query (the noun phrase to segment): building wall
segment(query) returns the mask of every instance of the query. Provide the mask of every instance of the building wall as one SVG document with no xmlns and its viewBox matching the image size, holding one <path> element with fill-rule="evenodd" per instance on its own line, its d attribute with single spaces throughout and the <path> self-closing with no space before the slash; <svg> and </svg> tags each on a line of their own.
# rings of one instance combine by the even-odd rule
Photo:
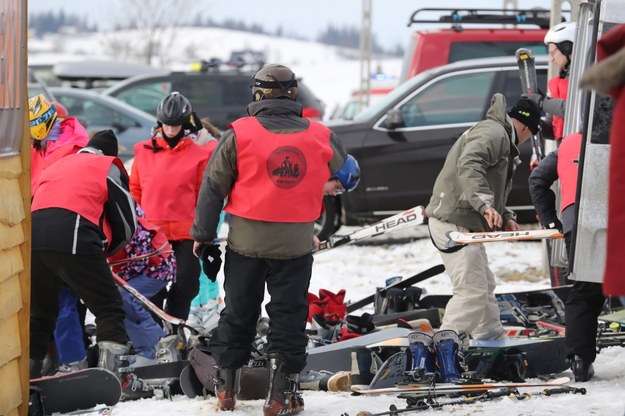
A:
<svg viewBox="0 0 625 416">
<path fill-rule="evenodd" d="M 28 409 L 28 385 L 30 274 L 30 145 L 27 120 L 26 75 L 26 0 L 0 0 L 0 13 L 3 17 L 3 24 L 0 30 L 0 52 L 3 59 L 4 70 L 0 72 L 0 335 L 0 416 L 26 416 Z"/>
</svg>

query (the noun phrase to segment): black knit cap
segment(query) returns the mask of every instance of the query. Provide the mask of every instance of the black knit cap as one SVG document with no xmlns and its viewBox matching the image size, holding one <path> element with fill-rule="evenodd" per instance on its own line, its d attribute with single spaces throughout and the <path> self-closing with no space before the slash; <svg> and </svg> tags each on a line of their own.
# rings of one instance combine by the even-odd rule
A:
<svg viewBox="0 0 625 416">
<path fill-rule="evenodd" d="M 537 134 L 541 129 L 541 108 L 535 101 L 528 99 L 522 98 L 514 105 L 508 114 L 509 116 L 518 120 L 529 128 L 533 135 Z"/>
<path fill-rule="evenodd" d="M 109 130 L 102 130 L 95 133 L 91 138 L 87 144 L 87 147 L 92 147 L 98 149 L 102 151 L 104 155 L 118 157 L 118 142 L 117 138 L 115 134 L 112 130 L 108 129 Z"/>
</svg>

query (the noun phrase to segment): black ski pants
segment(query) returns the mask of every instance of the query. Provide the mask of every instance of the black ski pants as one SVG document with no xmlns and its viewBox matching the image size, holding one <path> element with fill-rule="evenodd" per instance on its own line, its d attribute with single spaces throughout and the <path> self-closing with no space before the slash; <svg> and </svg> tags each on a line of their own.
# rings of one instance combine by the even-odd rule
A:
<svg viewBox="0 0 625 416">
<path fill-rule="evenodd" d="M 129 342 L 124 325 L 125 315 L 121 296 L 113 279 L 111 271 L 104 254 L 100 256 L 83 256 L 51 251 L 32 251 L 30 334 L 30 358 L 40 360 L 44 358 L 49 348 L 51 337 L 55 328 L 59 309 L 59 294 L 61 281 L 67 284 L 86 305 L 95 316 L 96 322 L 96 337 L 98 341 L 110 341 L 125 344 Z"/>
<path fill-rule="evenodd" d="M 307 295 L 311 276 L 313 259 L 312 254 L 285 260 L 246 257 L 227 248 L 225 259 L 225 280 L 224 284 L 225 298 L 225 307 L 221 314 L 218 326 L 211 338 L 209 348 L 217 363 L 223 368 L 234 369 L 239 368 L 247 363 L 250 357 L 252 343 L 256 335 L 256 327 L 265 293 L 265 284 L 271 298 L 266 308 L 269 318 L 269 328 L 266 352 L 270 354 L 279 354 L 285 360 L 287 373 L 300 373 L 306 365 L 306 349 L 308 341 L 305 331 L 308 310 Z"/>
<path fill-rule="evenodd" d="M 199 259 L 193 253 L 193 240 L 170 240 L 176 260 L 176 272 L 175 281 L 168 290 L 164 289 L 150 299 L 162 309 L 165 298 L 166 300 L 165 310 L 172 316 L 185 320 L 188 318 L 191 302 L 197 296 L 199 289 L 199 282 L 201 271 Z M 155 318 L 156 322 L 160 322 L 160 318 Z"/>
<path fill-rule="evenodd" d="M 594 362 L 596 355 L 596 341 L 598 322 L 598 318 L 602 311 L 605 302 L 605 298 L 602 292 L 602 284 L 598 283 L 578 281 L 574 281 L 573 286 L 567 298 L 565 309 L 566 333 L 565 338 L 565 342 L 567 357 L 571 358 L 575 355 L 579 356 L 582 360 L 589 362 Z M 571 236 L 571 232 L 565 233 L 565 244 L 568 252 L 570 250 Z"/>
</svg>

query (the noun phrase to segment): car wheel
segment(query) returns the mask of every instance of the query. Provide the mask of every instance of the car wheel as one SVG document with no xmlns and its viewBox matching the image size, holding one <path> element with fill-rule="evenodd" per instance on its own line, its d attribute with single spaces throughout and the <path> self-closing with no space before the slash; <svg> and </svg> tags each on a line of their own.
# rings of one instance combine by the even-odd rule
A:
<svg viewBox="0 0 625 416">
<path fill-rule="evenodd" d="M 316 222 L 314 228 L 315 234 L 321 241 L 326 240 L 340 228 L 339 202 L 337 198 L 328 196 L 325 196 L 323 200 L 324 211 Z"/>
</svg>

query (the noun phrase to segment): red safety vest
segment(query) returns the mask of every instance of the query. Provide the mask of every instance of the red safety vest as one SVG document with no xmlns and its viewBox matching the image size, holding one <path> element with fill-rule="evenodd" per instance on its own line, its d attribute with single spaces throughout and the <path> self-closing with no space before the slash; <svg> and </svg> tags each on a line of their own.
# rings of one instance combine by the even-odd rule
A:
<svg viewBox="0 0 625 416">
<path fill-rule="evenodd" d="M 558 76 L 550 79 L 548 83 L 548 87 L 551 97 L 567 100 L 567 95 L 569 80 Z M 553 115 L 552 120 L 552 125 L 554 136 L 556 140 L 560 140 L 563 135 L 564 123 L 564 119 L 561 117 Z"/>
<path fill-rule="evenodd" d="M 121 161 L 114 157 L 97 155 L 88 153 L 82 153 L 65 156 L 62 163 L 58 162 L 45 169 L 41 174 L 34 190 L 34 195 L 31 206 L 31 212 L 49 208 L 61 208 L 74 212 L 102 229 L 109 242 L 112 238 L 110 226 L 103 216 L 104 205 L 108 198 L 107 176 L 113 162 L 123 169 Z"/>
<path fill-rule="evenodd" d="M 171 150 L 162 138 L 156 138 L 157 143 L 162 149 L 153 153 L 151 140 L 141 142 L 134 145 L 134 161 L 131 172 L 130 181 L 130 192 L 143 209 L 148 220 L 162 229 L 170 240 L 191 240 L 190 229 L 193 223 L 195 213 L 195 209 L 204 171 L 210 155 L 209 149 L 198 145 L 188 138 L 183 139 Z"/>
<path fill-rule="evenodd" d="M 308 129 L 300 132 L 280 134 L 269 131 L 254 117 L 246 117 L 233 122 L 230 127 L 235 131 L 237 151 L 238 177 L 229 195 L 225 210 L 231 214 L 255 220 L 275 222 L 302 223 L 313 221 L 319 217 L 319 210 L 323 197 L 323 186 L 331 175 L 328 164 L 334 154 L 330 144 L 330 130 L 321 124 L 311 121 Z"/>
<path fill-rule="evenodd" d="M 558 149 L 558 153 L 557 172 L 560 179 L 561 195 L 561 211 L 575 203 L 577 185 L 578 169 L 582 135 L 579 133 L 574 133 L 563 139 Z"/>
</svg>

